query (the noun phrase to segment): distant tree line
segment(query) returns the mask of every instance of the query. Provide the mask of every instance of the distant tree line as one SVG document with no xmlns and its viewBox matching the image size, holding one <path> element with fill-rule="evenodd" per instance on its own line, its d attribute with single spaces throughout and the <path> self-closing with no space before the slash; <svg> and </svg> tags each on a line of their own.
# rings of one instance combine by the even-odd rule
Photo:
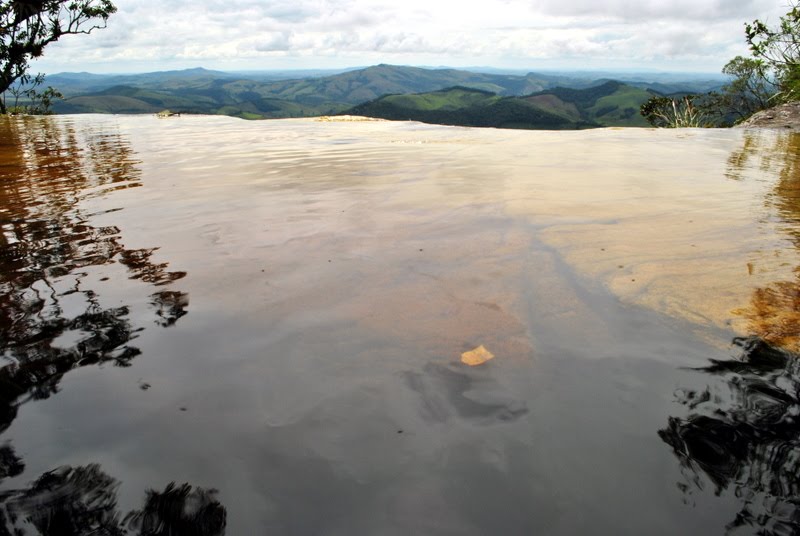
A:
<svg viewBox="0 0 800 536">
<path fill-rule="evenodd" d="M 758 111 L 780 104 L 800 100 L 800 0 L 789 0 L 789 10 L 774 28 L 759 20 L 745 24 L 745 37 L 751 53 L 750 57 L 737 56 L 728 62 L 721 71 L 732 78 L 720 91 L 699 95 L 656 96 L 641 106 L 640 113 L 655 127 L 691 127 L 730 126 L 746 119 Z"/>
</svg>

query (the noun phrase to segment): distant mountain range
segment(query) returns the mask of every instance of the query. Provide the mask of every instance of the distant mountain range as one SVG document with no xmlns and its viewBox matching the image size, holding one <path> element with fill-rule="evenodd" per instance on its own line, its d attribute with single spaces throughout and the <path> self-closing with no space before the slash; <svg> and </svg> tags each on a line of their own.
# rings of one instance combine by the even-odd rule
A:
<svg viewBox="0 0 800 536">
<path fill-rule="evenodd" d="M 379 65 L 361 69 L 342 71 L 305 71 L 300 78 L 292 78 L 298 72 L 229 73 L 199 68 L 195 69 L 128 75 L 99 75 L 87 73 L 64 73 L 47 76 L 45 84 L 58 88 L 67 98 L 54 105 L 55 113 L 153 113 L 166 109 L 186 113 L 221 114 L 249 119 L 299 117 L 342 113 L 356 106 L 363 113 L 379 113 L 396 118 L 424 117 L 433 122 L 435 117 L 452 117 L 456 108 L 463 114 L 501 113 L 502 118 L 518 113 L 528 117 L 517 124 L 521 128 L 553 128 L 533 125 L 564 125 L 557 128 L 580 128 L 610 124 L 638 124 L 622 112 L 620 116 L 590 110 L 591 106 L 579 106 L 569 91 L 605 86 L 608 80 L 576 77 L 560 74 L 519 74 L 485 73 L 452 69 L 428 69 L 402 66 Z M 682 93 L 706 91 L 722 85 L 720 79 L 655 82 L 650 85 L 638 78 L 627 85 L 617 82 L 613 93 L 598 99 L 622 99 L 622 109 L 649 91 L 661 93 Z M 451 103 L 443 108 L 427 108 L 423 101 L 442 99 Z M 411 101 L 398 100 L 398 95 L 411 95 Z M 496 119 L 503 125 L 513 125 L 514 121 Z M 530 114 L 544 114 L 537 120 Z M 489 120 L 470 119 L 481 124 Z M 437 96 L 448 88 L 458 88 Z M 409 116 L 408 110 L 417 110 Z"/>
</svg>

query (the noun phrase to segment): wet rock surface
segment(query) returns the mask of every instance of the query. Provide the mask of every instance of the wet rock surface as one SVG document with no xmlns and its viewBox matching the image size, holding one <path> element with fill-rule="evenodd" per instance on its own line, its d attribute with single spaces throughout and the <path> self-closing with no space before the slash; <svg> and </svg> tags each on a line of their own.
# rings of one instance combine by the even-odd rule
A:
<svg viewBox="0 0 800 536">
<path fill-rule="evenodd" d="M 778 129 L 790 131 L 800 131 L 800 102 L 794 102 L 776 106 L 772 108 L 758 112 L 736 127 L 737 128 L 763 128 Z"/>
</svg>

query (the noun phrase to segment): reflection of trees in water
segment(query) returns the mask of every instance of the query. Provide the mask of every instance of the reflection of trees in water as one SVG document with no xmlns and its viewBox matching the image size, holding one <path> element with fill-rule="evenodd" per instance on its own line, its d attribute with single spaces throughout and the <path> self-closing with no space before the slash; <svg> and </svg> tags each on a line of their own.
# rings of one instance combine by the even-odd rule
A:
<svg viewBox="0 0 800 536">
<path fill-rule="evenodd" d="M 689 411 L 685 418 L 672 417 L 659 434 L 679 459 L 687 481 L 679 485 L 687 495 L 710 484 L 715 493 L 731 492 L 741 503 L 740 511 L 727 527 L 729 533 L 749 533 L 771 535 L 800 534 L 800 367 L 800 281 L 796 278 L 769 284 L 754 291 L 748 306 L 739 311 L 749 320 L 750 338 L 735 340 L 741 354 L 735 359 L 715 361 L 699 370 L 714 377 L 716 382 L 703 390 L 680 391 L 679 400 Z M 777 174 L 777 180 L 766 195 L 764 202 L 768 219 L 777 222 L 794 247 L 800 249 L 800 135 L 776 135 L 769 133 L 748 132 L 743 147 L 729 158 L 729 177 L 740 180 L 754 167 L 760 175 Z"/>
<path fill-rule="evenodd" d="M 0 368 L 0 431 L 6 429 L 16 415 L 16 406 L 27 400 L 47 397 L 55 391 L 62 375 L 74 367 L 103 362 L 125 366 L 140 351 L 129 344 L 138 330 L 129 323 L 129 307 L 103 307 L 97 290 L 89 288 L 87 267 L 108 265 L 118 262 L 127 268 L 130 278 L 154 285 L 164 285 L 183 277 L 185 272 L 169 272 L 167 263 L 154 263 L 151 259 L 154 249 L 129 250 L 123 247 L 116 226 L 95 227 L 79 204 L 87 198 L 106 194 L 112 190 L 140 186 L 140 175 L 130 144 L 115 131 L 103 131 L 102 127 L 77 129 L 70 125 L 49 119 L 28 118 L 21 120 L 8 119 L 0 123 L 0 237 L 0 333 L 6 365 Z M 186 313 L 188 299 L 185 293 L 164 290 L 152 294 L 150 299 L 158 325 L 169 326 Z M 69 296 L 70 308 L 62 305 Z M 66 334 L 68 341 L 55 341 Z"/>
<path fill-rule="evenodd" d="M 216 491 L 192 486 L 186 483 L 179 485 L 170 482 L 163 491 L 147 490 L 143 509 L 132 511 L 123 516 L 117 507 L 117 492 L 119 482 L 102 471 L 98 464 L 75 467 L 65 466 L 43 474 L 26 489 L 4 492 L 0 497 L 4 505 L 0 512 L 0 536 L 39 534 L 43 536 L 73 536 L 84 535 L 121 536 L 126 534 L 145 536 L 220 536 L 225 533 L 226 509 L 216 498 Z"/>
<path fill-rule="evenodd" d="M 14 448 L 7 444 L 0 447 L 0 481 L 5 478 L 17 476 L 23 472 L 25 467 L 23 461 L 15 454 Z"/>
<path fill-rule="evenodd" d="M 124 534 L 120 529 L 120 517 L 117 511 L 116 481 L 101 471 L 98 465 L 93 464 L 83 467 L 63 467 L 44 474 L 27 489 L 4 493 L 4 516 L 0 518 L 8 534 L 29 533 L 24 528 L 33 528 L 32 534 L 52 535 L 61 534 L 68 535 L 91 534 L 113 535 Z"/>
<path fill-rule="evenodd" d="M 152 294 L 150 303 L 153 306 L 158 317 L 156 323 L 164 327 L 172 326 L 176 321 L 187 313 L 186 309 L 188 306 L 188 294 L 177 291 L 162 291 Z"/>
<path fill-rule="evenodd" d="M 789 134 L 776 136 L 757 132 L 745 133 L 743 147 L 728 158 L 728 177 L 741 180 L 749 166 L 756 165 L 761 172 L 776 173 L 778 179 L 764 200 L 771 219 L 776 218 L 780 223 L 780 228 L 796 247 L 800 250 L 800 134 Z M 755 290 L 749 305 L 738 312 L 749 321 L 749 330 L 771 344 L 800 352 L 800 266 L 795 269 L 796 277 L 786 281 L 779 281 Z"/>
<path fill-rule="evenodd" d="M 795 354 L 775 348 L 756 338 L 736 340 L 742 351 L 738 359 L 718 361 L 698 370 L 719 377 L 720 381 L 702 391 L 680 392 L 679 401 L 690 410 L 686 418 L 671 417 L 666 428 L 659 431 L 660 437 L 669 444 L 680 461 L 689 482 L 679 485 L 689 495 L 693 489 L 703 489 L 709 480 L 716 494 L 731 490 L 742 503 L 740 511 L 727 527 L 731 533 L 751 529 L 753 534 L 800 534 L 800 412 L 800 361 Z"/>
<path fill-rule="evenodd" d="M 168 264 L 152 262 L 153 249 L 127 250 L 121 242 L 119 229 L 113 226 L 100 227 L 90 224 L 91 218 L 80 205 L 84 200 L 116 190 L 141 186 L 139 173 L 130 143 L 114 131 L 85 127 L 79 129 L 51 118 L 0 119 L 0 355 L 5 363 L 0 363 L 0 434 L 15 420 L 18 406 L 26 401 L 45 398 L 56 392 L 63 374 L 78 366 L 108 362 L 125 367 L 140 351 L 129 343 L 141 329 L 131 325 L 129 306 L 106 307 L 97 288 L 92 288 L 90 268 L 118 263 L 126 269 L 128 278 L 158 287 L 184 277 L 185 273 L 168 271 Z M 0 534 L 25 534 L 19 523 L 44 534 L 125 534 L 124 525 L 140 524 L 140 534 L 222 534 L 218 532 L 180 531 L 180 512 L 192 512 L 191 505 L 216 504 L 208 491 L 173 486 L 162 493 L 151 492 L 143 511 L 121 522 L 116 509 L 116 482 L 94 466 L 63 468 L 41 476 L 29 489 L 0 495 Z M 162 290 L 149 295 L 155 323 L 167 328 L 187 313 L 188 296 L 180 291 Z M 25 465 L 10 445 L 0 446 L 0 479 L 21 474 Z M 166 525 L 157 519 L 171 515 Z M 162 529 L 166 526 L 178 528 L 166 533 Z"/>
<path fill-rule="evenodd" d="M 137 530 L 139 534 L 156 536 L 177 534 L 193 536 L 215 536 L 224 534 L 226 523 L 226 509 L 216 499 L 216 490 L 193 487 L 187 483 L 177 486 L 174 482 L 167 485 L 163 492 L 147 491 L 145 504 L 142 510 L 132 512 L 126 516 L 129 526 Z"/>
</svg>

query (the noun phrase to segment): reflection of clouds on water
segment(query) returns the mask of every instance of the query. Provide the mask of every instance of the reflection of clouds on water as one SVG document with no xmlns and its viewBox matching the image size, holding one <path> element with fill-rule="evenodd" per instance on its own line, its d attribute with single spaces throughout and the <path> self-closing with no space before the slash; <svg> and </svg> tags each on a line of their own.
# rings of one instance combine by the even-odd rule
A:
<svg viewBox="0 0 800 536">
<path fill-rule="evenodd" d="M 736 359 L 713 361 L 710 366 L 698 370 L 714 377 L 713 383 L 704 390 L 686 390 L 678 393 L 679 402 L 690 412 L 685 418 L 670 417 L 667 427 L 659 431 L 660 438 L 671 446 L 682 467 L 687 481 L 678 485 L 688 496 L 710 484 L 717 496 L 728 490 L 741 500 L 741 510 L 728 526 L 729 531 L 748 530 L 760 534 L 794 534 L 800 531 L 800 404 L 800 363 L 796 355 L 773 347 L 756 338 L 736 340 L 742 351 Z"/>
<path fill-rule="evenodd" d="M 222 536 L 226 531 L 226 509 L 216 498 L 216 491 L 184 484 L 169 483 L 163 491 L 147 490 L 142 510 L 134 510 L 123 516 L 117 507 L 117 493 L 119 482 L 102 471 L 98 464 L 75 467 L 65 466 L 43 474 L 27 488 L 3 492 L 0 498 L 4 506 L 0 510 L 0 534 L 21 536 L 38 534 L 43 536 L 96 534 L 107 536 L 120 536 L 128 534 L 151 536 L 185 535 L 190 536 Z"/>
</svg>

